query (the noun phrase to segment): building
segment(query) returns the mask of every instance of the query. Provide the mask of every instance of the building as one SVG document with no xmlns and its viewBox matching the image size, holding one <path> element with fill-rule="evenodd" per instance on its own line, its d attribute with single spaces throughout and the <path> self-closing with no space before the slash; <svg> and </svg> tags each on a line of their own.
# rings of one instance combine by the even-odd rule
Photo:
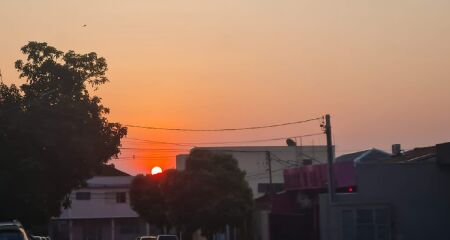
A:
<svg viewBox="0 0 450 240">
<path fill-rule="evenodd" d="M 147 235 L 150 230 L 149 225 L 139 218 L 137 213 L 132 210 L 129 204 L 129 188 L 133 177 L 116 169 L 111 165 L 105 167 L 99 174 L 88 180 L 85 187 L 75 190 L 70 195 L 71 207 L 67 209 L 63 209 L 60 216 L 51 220 L 50 229 L 50 233 L 52 239 L 63 240 L 133 240 L 139 235 Z"/>
<path fill-rule="evenodd" d="M 231 154 L 237 161 L 240 168 L 246 172 L 246 179 L 253 192 L 254 199 L 267 194 L 269 190 L 269 158 L 271 163 L 273 187 L 275 192 L 282 191 L 284 184 L 283 170 L 289 168 L 307 165 L 325 163 L 327 159 L 327 151 L 326 146 L 248 146 L 244 147 L 200 147 L 195 149 L 207 150 L 214 152 Z M 176 168 L 179 170 L 184 170 L 186 160 L 188 155 L 183 154 L 176 157 Z"/>
<path fill-rule="evenodd" d="M 254 214 L 254 218 L 253 229 L 257 239 L 265 240 L 269 239 L 269 219 L 270 209 L 267 209 L 267 204 L 258 204 L 260 202 L 264 200 L 272 187 L 273 192 L 282 192 L 284 189 L 284 181 L 283 170 L 295 167 L 320 164 L 327 162 L 327 150 L 326 146 L 247 146 L 245 147 L 208 147 L 194 148 L 197 149 L 206 150 L 219 153 L 231 154 L 237 161 L 240 169 L 246 171 L 246 179 L 253 193 L 254 198 L 258 205 L 264 205 L 257 209 Z M 187 155 L 178 155 L 176 159 L 176 168 L 179 170 L 185 170 Z M 270 161 L 272 172 L 272 186 L 269 188 L 269 163 Z"/>
<path fill-rule="evenodd" d="M 276 194 L 269 199 L 266 197 L 257 199 L 257 202 L 271 201 L 271 207 L 265 220 L 268 224 L 269 231 L 269 235 L 260 237 L 263 240 L 274 239 L 295 240 L 293 239 L 315 240 L 319 239 L 320 235 L 320 194 L 327 192 L 328 172 L 328 164 L 324 163 L 322 164 L 310 165 L 286 169 L 283 171 L 284 177 L 284 187 L 285 191 Z M 357 180 L 354 167 L 362 162 L 370 162 L 379 161 L 390 157 L 392 155 L 377 149 L 370 149 L 353 153 L 343 155 L 335 159 L 334 169 L 335 175 L 335 184 L 338 192 L 351 192 L 357 190 Z"/>
<path fill-rule="evenodd" d="M 337 193 L 335 201 L 329 204 L 328 194 L 320 194 L 320 239 L 345 240 L 349 239 L 394 240 L 450 239 L 450 151 L 450 143 L 444 143 L 434 146 L 414 149 L 402 153 L 398 152 L 391 157 L 382 161 L 362 163 L 357 164 L 355 168 L 355 176 L 357 184 L 357 191 L 342 193 Z"/>
</svg>

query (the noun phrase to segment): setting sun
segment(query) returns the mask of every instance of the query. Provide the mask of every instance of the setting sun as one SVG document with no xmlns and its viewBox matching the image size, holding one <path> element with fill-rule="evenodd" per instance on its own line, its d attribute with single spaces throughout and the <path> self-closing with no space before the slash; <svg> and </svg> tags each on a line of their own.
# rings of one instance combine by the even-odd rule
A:
<svg viewBox="0 0 450 240">
<path fill-rule="evenodd" d="M 152 168 L 151 173 L 153 175 L 157 174 L 162 173 L 162 168 L 158 166 L 156 166 Z"/>
</svg>

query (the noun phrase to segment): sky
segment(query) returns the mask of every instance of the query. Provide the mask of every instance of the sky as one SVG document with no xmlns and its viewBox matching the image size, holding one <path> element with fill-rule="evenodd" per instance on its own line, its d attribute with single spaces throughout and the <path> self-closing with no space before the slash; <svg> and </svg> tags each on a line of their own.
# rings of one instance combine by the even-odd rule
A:
<svg viewBox="0 0 450 240">
<path fill-rule="evenodd" d="M 14 61 L 23 57 L 18 49 L 29 41 L 43 41 L 64 51 L 73 50 L 80 53 L 95 52 L 106 58 L 109 66 L 108 76 L 111 81 L 95 92 L 112 111 L 108 119 L 125 124 L 181 128 L 225 128 L 255 126 L 295 121 L 331 114 L 333 137 L 338 154 L 376 147 L 390 152 L 391 144 L 400 143 L 405 150 L 450 141 L 450 1 L 436 0 L 389 0 L 369 1 L 359 0 L 325 1 L 287 0 L 204 1 L 92 0 L 65 1 L 51 0 L 0 1 L 0 67 L 5 83 L 23 84 L 14 67 Z M 135 139 L 180 143 L 204 143 L 288 137 L 320 132 L 319 121 L 262 130 L 209 133 L 192 133 L 130 128 L 119 159 L 112 161 L 117 167 L 132 174 L 149 172 L 154 165 L 165 169 L 175 167 L 175 154 L 187 152 L 190 147 L 166 144 L 157 144 Z M 326 144 L 324 136 L 301 138 L 302 145 L 315 145 Z M 252 144 L 254 145 L 285 145 L 283 140 Z"/>
</svg>

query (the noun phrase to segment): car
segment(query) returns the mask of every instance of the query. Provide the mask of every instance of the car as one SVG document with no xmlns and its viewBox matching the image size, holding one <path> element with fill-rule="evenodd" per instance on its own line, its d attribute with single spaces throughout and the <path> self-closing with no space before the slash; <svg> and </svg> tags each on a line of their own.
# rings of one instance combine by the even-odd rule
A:
<svg viewBox="0 0 450 240">
<path fill-rule="evenodd" d="M 30 240 L 27 234 L 27 233 L 23 227 L 20 223 L 21 222 L 14 221 L 10 221 L 12 222 L 4 222 L 0 223 L 0 240 Z"/>
<path fill-rule="evenodd" d="M 47 240 L 47 238 L 42 236 L 30 235 L 31 236 L 31 240 Z"/>
<path fill-rule="evenodd" d="M 137 240 L 157 240 L 157 237 L 155 236 L 140 236 L 135 239 Z"/>
<path fill-rule="evenodd" d="M 158 235 L 156 240 L 178 240 L 178 237 L 175 235 Z"/>
</svg>

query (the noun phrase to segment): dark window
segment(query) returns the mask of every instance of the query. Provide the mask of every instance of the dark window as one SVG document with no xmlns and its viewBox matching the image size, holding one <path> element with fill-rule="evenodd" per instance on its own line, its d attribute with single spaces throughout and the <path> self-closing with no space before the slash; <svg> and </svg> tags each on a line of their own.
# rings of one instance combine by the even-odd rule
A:
<svg viewBox="0 0 450 240">
<path fill-rule="evenodd" d="M 354 238 L 354 220 L 353 211 L 351 210 L 344 210 L 343 213 L 343 222 L 342 220 L 343 226 L 343 232 L 342 230 L 343 235 L 343 239 L 349 240 L 353 240 Z"/>
<path fill-rule="evenodd" d="M 158 236 L 158 238 L 156 239 L 161 240 L 178 240 L 178 237 L 174 235 L 161 235 L 163 236 Z"/>
<path fill-rule="evenodd" d="M 373 210 L 371 209 L 359 209 L 361 210 L 357 210 L 357 223 L 360 224 L 372 224 L 373 222 Z"/>
<path fill-rule="evenodd" d="M 127 222 L 123 222 L 125 223 L 120 223 L 120 234 L 125 234 L 127 235 L 131 234 L 135 234 L 139 232 L 139 225 L 133 223 Z"/>
<path fill-rule="evenodd" d="M 381 240 L 389 240 L 391 231 L 390 224 L 390 213 L 389 208 L 379 207 L 374 208 L 354 209 L 342 210 L 342 239 Z"/>
<path fill-rule="evenodd" d="M 91 193 L 89 192 L 77 192 L 76 195 L 76 200 L 90 200 L 91 198 Z"/>
<path fill-rule="evenodd" d="M 268 183 L 258 183 L 258 193 L 269 193 L 270 189 L 270 184 Z M 284 190 L 284 184 L 282 183 L 273 183 L 272 185 L 273 193 L 276 193 Z"/>
<path fill-rule="evenodd" d="M 375 218 L 376 224 L 388 224 L 389 218 L 389 213 L 387 209 L 376 209 L 375 212 Z"/>
<path fill-rule="evenodd" d="M 389 240 L 390 232 L 390 230 L 388 226 L 378 225 L 377 228 L 377 239 L 380 240 Z"/>
<path fill-rule="evenodd" d="M 7 229 L 9 230 L 0 230 L 0 239 L 3 240 L 24 240 L 23 234 L 20 231 L 16 230 L 11 230 Z"/>
<path fill-rule="evenodd" d="M 119 192 L 117 193 L 116 194 L 116 202 L 119 203 L 126 203 L 126 193 L 124 192 Z"/>
<path fill-rule="evenodd" d="M 373 225 L 358 225 L 356 230 L 356 239 L 367 240 L 375 240 L 375 236 L 374 227 Z"/>
</svg>

